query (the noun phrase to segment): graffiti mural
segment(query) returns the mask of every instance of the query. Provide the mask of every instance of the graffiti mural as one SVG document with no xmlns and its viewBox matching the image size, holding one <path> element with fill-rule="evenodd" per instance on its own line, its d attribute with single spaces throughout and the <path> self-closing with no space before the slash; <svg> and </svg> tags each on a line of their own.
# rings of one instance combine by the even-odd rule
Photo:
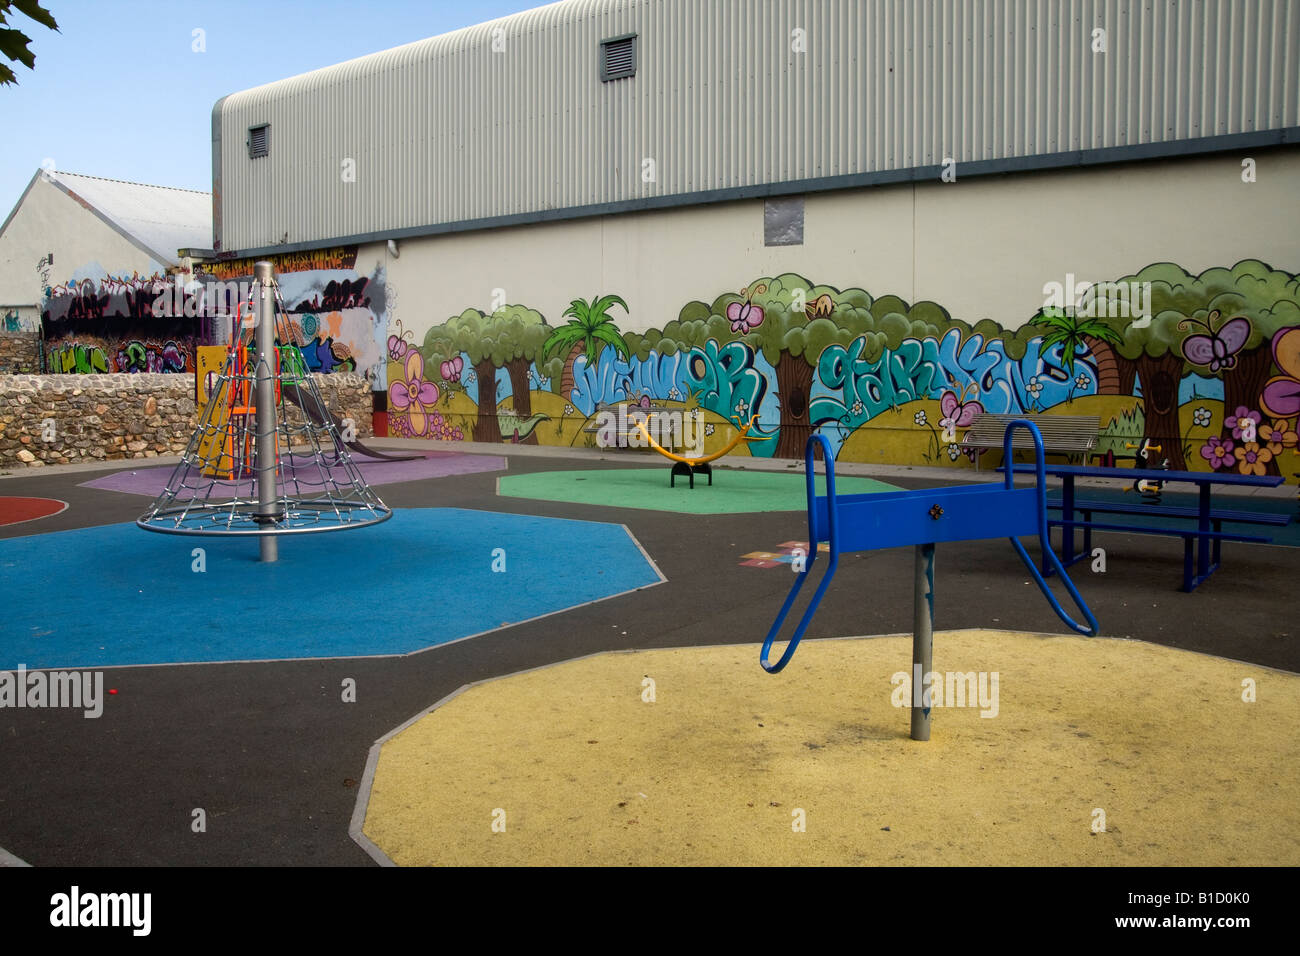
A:
<svg viewBox="0 0 1300 956">
<path fill-rule="evenodd" d="M 47 367 L 49 372 L 56 374 L 78 374 L 107 373 L 109 370 L 104 349 L 98 345 L 66 341 L 47 348 Z"/>
<path fill-rule="evenodd" d="M 197 346 L 227 341 L 238 304 L 247 300 L 252 288 L 252 260 L 225 260 L 197 266 L 194 274 L 112 276 L 92 264 L 82 270 L 93 274 L 48 287 L 41 318 L 47 348 L 47 370 L 73 373 L 95 371 L 193 373 Z M 370 377 L 378 389 L 384 386 L 388 298 L 383 267 L 377 264 L 369 275 L 356 273 L 357 248 L 348 247 L 272 257 L 291 334 L 313 372 L 355 372 Z"/>
<path fill-rule="evenodd" d="M 162 344 L 132 340 L 117 351 L 115 359 L 115 372 L 148 372 L 152 373 L 183 372 L 193 364 L 184 348 L 172 340 Z"/>
<path fill-rule="evenodd" d="M 1099 455 L 1135 461 L 1135 449 L 1156 448 L 1170 468 L 1295 476 L 1300 405 L 1300 278 L 1253 259 L 1192 274 L 1171 263 L 1152 264 L 1131 275 L 1099 284 L 1047 283 L 1043 307 L 1011 328 L 986 319 L 970 325 L 937 304 L 817 284 L 796 274 L 757 278 L 734 291 L 683 305 L 676 319 L 639 333 L 617 327 L 633 308 L 616 294 L 574 300 L 554 326 L 537 310 L 516 303 L 490 314 L 471 308 L 429 329 L 421 342 L 399 326 L 386 348 L 390 420 L 395 435 L 594 446 L 596 414 L 618 403 L 640 403 L 703 417 L 710 449 L 720 447 L 755 412 L 757 439 L 737 452 L 798 459 L 810 434 L 822 433 L 842 460 L 972 467 L 981 452 L 961 448 L 961 438 L 981 412 L 1096 415 L 1100 429 Z"/>
<path fill-rule="evenodd" d="M 143 277 L 136 273 L 129 277 L 105 275 L 97 279 L 84 278 L 49 287 L 42 305 L 41 322 L 46 343 L 45 371 L 64 374 L 84 374 L 114 372 L 148 372 L 181 373 L 193 371 L 194 350 L 204 331 L 196 312 L 159 307 L 159 302 L 170 303 L 170 293 L 182 280 L 157 274 Z"/>
<path fill-rule="evenodd" d="M 153 305 L 156 298 L 169 288 L 172 280 L 160 274 L 142 277 L 136 272 L 130 277 L 105 276 L 98 280 L 91 279 L 75 280 L 49 287 L 42 308 L 42 318 L 49 328 L 86 319 L 98 319 L 107 317 L 154 318 Z"/>
<path fill-rule="evenodd" d="M 289 318 L 290 335 L 301 349 L 310 371 L 323 373 L 354 372 L 369 378 L 378 391 L 386 384 L 387 288 L 384 267 L 377 263 L 369 275 L 357 273 L 357 246 L 351 246 L 268 257 L 275 269 L 283 303 Z M 215 285 L 243 288 L 251 284 L 253 260 L 234 259 L 196 265 L 200 282 L 209 290 Z"/>
</svg>

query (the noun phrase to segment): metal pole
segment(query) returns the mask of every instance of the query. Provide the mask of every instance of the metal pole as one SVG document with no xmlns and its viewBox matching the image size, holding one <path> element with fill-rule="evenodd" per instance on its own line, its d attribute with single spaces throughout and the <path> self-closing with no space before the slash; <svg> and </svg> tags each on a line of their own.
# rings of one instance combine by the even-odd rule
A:
<svg viewBox="0 0 1300 956">
<path fill-rule="evenodd" d="M 930 737 L 930 707 L 925 700 L 926 689 L 924 683 L 925 676 L 932 671 L 933 659 L 933 590 L 935 545 L 931 543 L 915 545 L 914 594 L 914 633 L 912 678 L 913 705 L 911 711 L 911 740 L 928 741 Z"/>
<path fill-rule="evenodd" d="M 274 522 L 277 508 L 276 465 L 276 418 L 274 376 L 274 291 L 272 287 L 272 263 L 260 260 L 253 266 L 258 288 L 255 337 L 257 354 L 256 379 L 256 451 L 257 519 L 260 525 Z M 274 562 L 278 560 L 278 542 L 274 534 L 259 535 L 261 562 Z"/>
</svg>

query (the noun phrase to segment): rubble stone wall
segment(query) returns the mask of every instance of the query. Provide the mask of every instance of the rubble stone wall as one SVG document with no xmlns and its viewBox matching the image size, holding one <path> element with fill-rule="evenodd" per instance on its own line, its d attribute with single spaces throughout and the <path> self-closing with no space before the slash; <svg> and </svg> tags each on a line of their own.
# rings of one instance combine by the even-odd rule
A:
<svg viewBox="0 0 1300 956">
<path fill-rule="evenodd" d="M 18 466 L 36 467 L 110 459 L 142 459 L 183 453 L 197 424 L 194 377 L 181 374 L 81 374 L 71 375 L 0 374 L 0 468 Z M 312 376 L 328 407 L 340 417 L 353 419 L 358 439 L 373 436 L 371 384 L 353 373 Z"/>
</svg>

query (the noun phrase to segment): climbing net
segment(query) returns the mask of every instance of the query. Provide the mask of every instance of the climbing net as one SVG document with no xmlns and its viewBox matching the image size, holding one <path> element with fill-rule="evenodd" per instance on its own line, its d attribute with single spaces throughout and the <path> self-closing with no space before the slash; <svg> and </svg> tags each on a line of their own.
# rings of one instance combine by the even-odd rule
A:
<svg viewBox="0 0 1300 956">
<path fill-rule="evenodd" d="M 241 318 L 247 302 L 237 308 L 223 369 L 206 390 L 208 396 L 196 428 L 166 486 L 137 524 L 146 530 L 189 535 L 263 535 L 341 530 L 376 524 L 391 517 L 391 511 L 365 482 L 347 449 L 352 423 L 337 418 L 327 407 L 300 351 L 301 334 L 289 321 L 275 281 L 276 346 L 271 356 L 257 356 L 252 325 Z M 259 374 L 269 371 L 274 383 L 274 409 L 269 421 L 258 423 L 257 392 Z M 274 430 L 274 467 L 258 468 L 258 428 Z M 275 480 L 274 507 L 259 499 L 258 480 Z M 259 285 L 254 281 L 253 302 Z"/>
</svg>

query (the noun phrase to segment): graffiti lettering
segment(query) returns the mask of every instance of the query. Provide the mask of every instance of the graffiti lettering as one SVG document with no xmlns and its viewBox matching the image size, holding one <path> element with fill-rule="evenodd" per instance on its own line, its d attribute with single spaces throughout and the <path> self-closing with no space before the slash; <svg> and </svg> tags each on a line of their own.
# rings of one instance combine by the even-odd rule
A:
<svg viewBox="0 0 1300 956">
<path fill-rule="evenodd" d="M 321 293 L 314 295 L 310 300 L 304 299 L 292 310 L 298 312 L 336 310 L 370 306 L 370 298 L 364 292 L 369 280 L 363 277 L 354 280 L 330 281 Z"/>
<path fill-rule="evenodd" d="M 108 373 L 107 361 L 104 351 L 96 345 L 86 346 L 76 343 L 64 343 L 49 350 L 49 366 L 55 374 L 73 374 Z"/>
<path fill-rule="evenodd" d="M 918 398 L 929 397 L 934 390 L 942 385 L 942 379 L 936 375 L 934 340 L 905 340 L 897 350 L 885 349 L 880 359 L 873 363 L 862 357 L 867 341 L 864 337 L 853 340 L 848 346 L 830 345 L 821 353 L 816 372 L 821 383 L 831 394 L 817 396 L 810 404 L 810 418 L 815 425 L 835 421 L 854 428 L 882 412 Z"/>
<path fill-rule="evenodd" d="M 137 340 L 126 342 L 116 353 L 115 365 L 118 372 L 147 372 L 152 373 L 185 372 L 187 365 L 187 355 L 184 349 L 172 340 L 160 346 L 155 344 L 149 345 Z"/>
<path fill-rule="evenodd" d="M 327 337 L 310 341 L 301 346 L 301 351 L 308 369 L 313 372 L 329 373 L 355 370 L 356 364 L 345 344 L 340 342 L 336 343 L 333 337 Z"/>
<path fill-rule="evenodd" d="M 574 371 L 575 383 L 572 397 L 573 405 L 585 415 L 591 415 L 599 404 L 614 404 L 638 399 L 642 395 L 667 396 L 672 390 L 684 387 L 686 356 L 681 354 L 663 355 L 652 351 L 646 361 L 622 359 L 613 349 L 603 350 L 594 366 L 587 366 L 581 357 Z M 538 378 L 535 363 L 530 368 L 530 374 Z"/>
<path fill-rule="evenodd" d="M 355 266 L 357 246 L 348 246 L 276 255 L 269 257 L 277 274 L 294 272 L 351 269 Z M 253 275 L 255 259 L 231 259 L 195 266 L 197 270 L 223 280 Z"/>
<path fill-rule="evenodd" d="M 897 350 L 886 349 L 875 363 L 864 360 L 865 339 L 856 339 L 847 346 L 832 345 L 821 353 L 816 375 L 825 393 L 813 399 L 810 408 L 814 424 L 836 422 L 852 430 L 878 414 L 915 399 L 937 399 L 947 387 L 960 390 L 974 385 L 973 393 L 989 413 L 1007 414 L 1055 405 L 1072 398 L 1071 389 L 1079 387 L 1064 370 L 1060 344 L 1040 352 L 1041 339 L 1029 342 L 1022 360 L 1011 360 L 1002 341 L 987 341 L 977 332 L 964 339 L 958 329 L 951 329 L 939 339 L 905 340 Z M 1076 375 L 1090 376 L 1089 366 L 1076 360 Z"/>
<path fill-rule="evenodd" d="M 701 406 L 725 418 L 734 419 L 739 415 L 743 420 L 758 411 L 768 390 L 767 378 L 755 367 L 755 352 L 749 345 L 739 341 L 730 342 L 720 347 L 715 340 L 709 340 L 702 349 L 696 348 L 691 351 L 686 371 L 698 395 Z"/>
</svg>

